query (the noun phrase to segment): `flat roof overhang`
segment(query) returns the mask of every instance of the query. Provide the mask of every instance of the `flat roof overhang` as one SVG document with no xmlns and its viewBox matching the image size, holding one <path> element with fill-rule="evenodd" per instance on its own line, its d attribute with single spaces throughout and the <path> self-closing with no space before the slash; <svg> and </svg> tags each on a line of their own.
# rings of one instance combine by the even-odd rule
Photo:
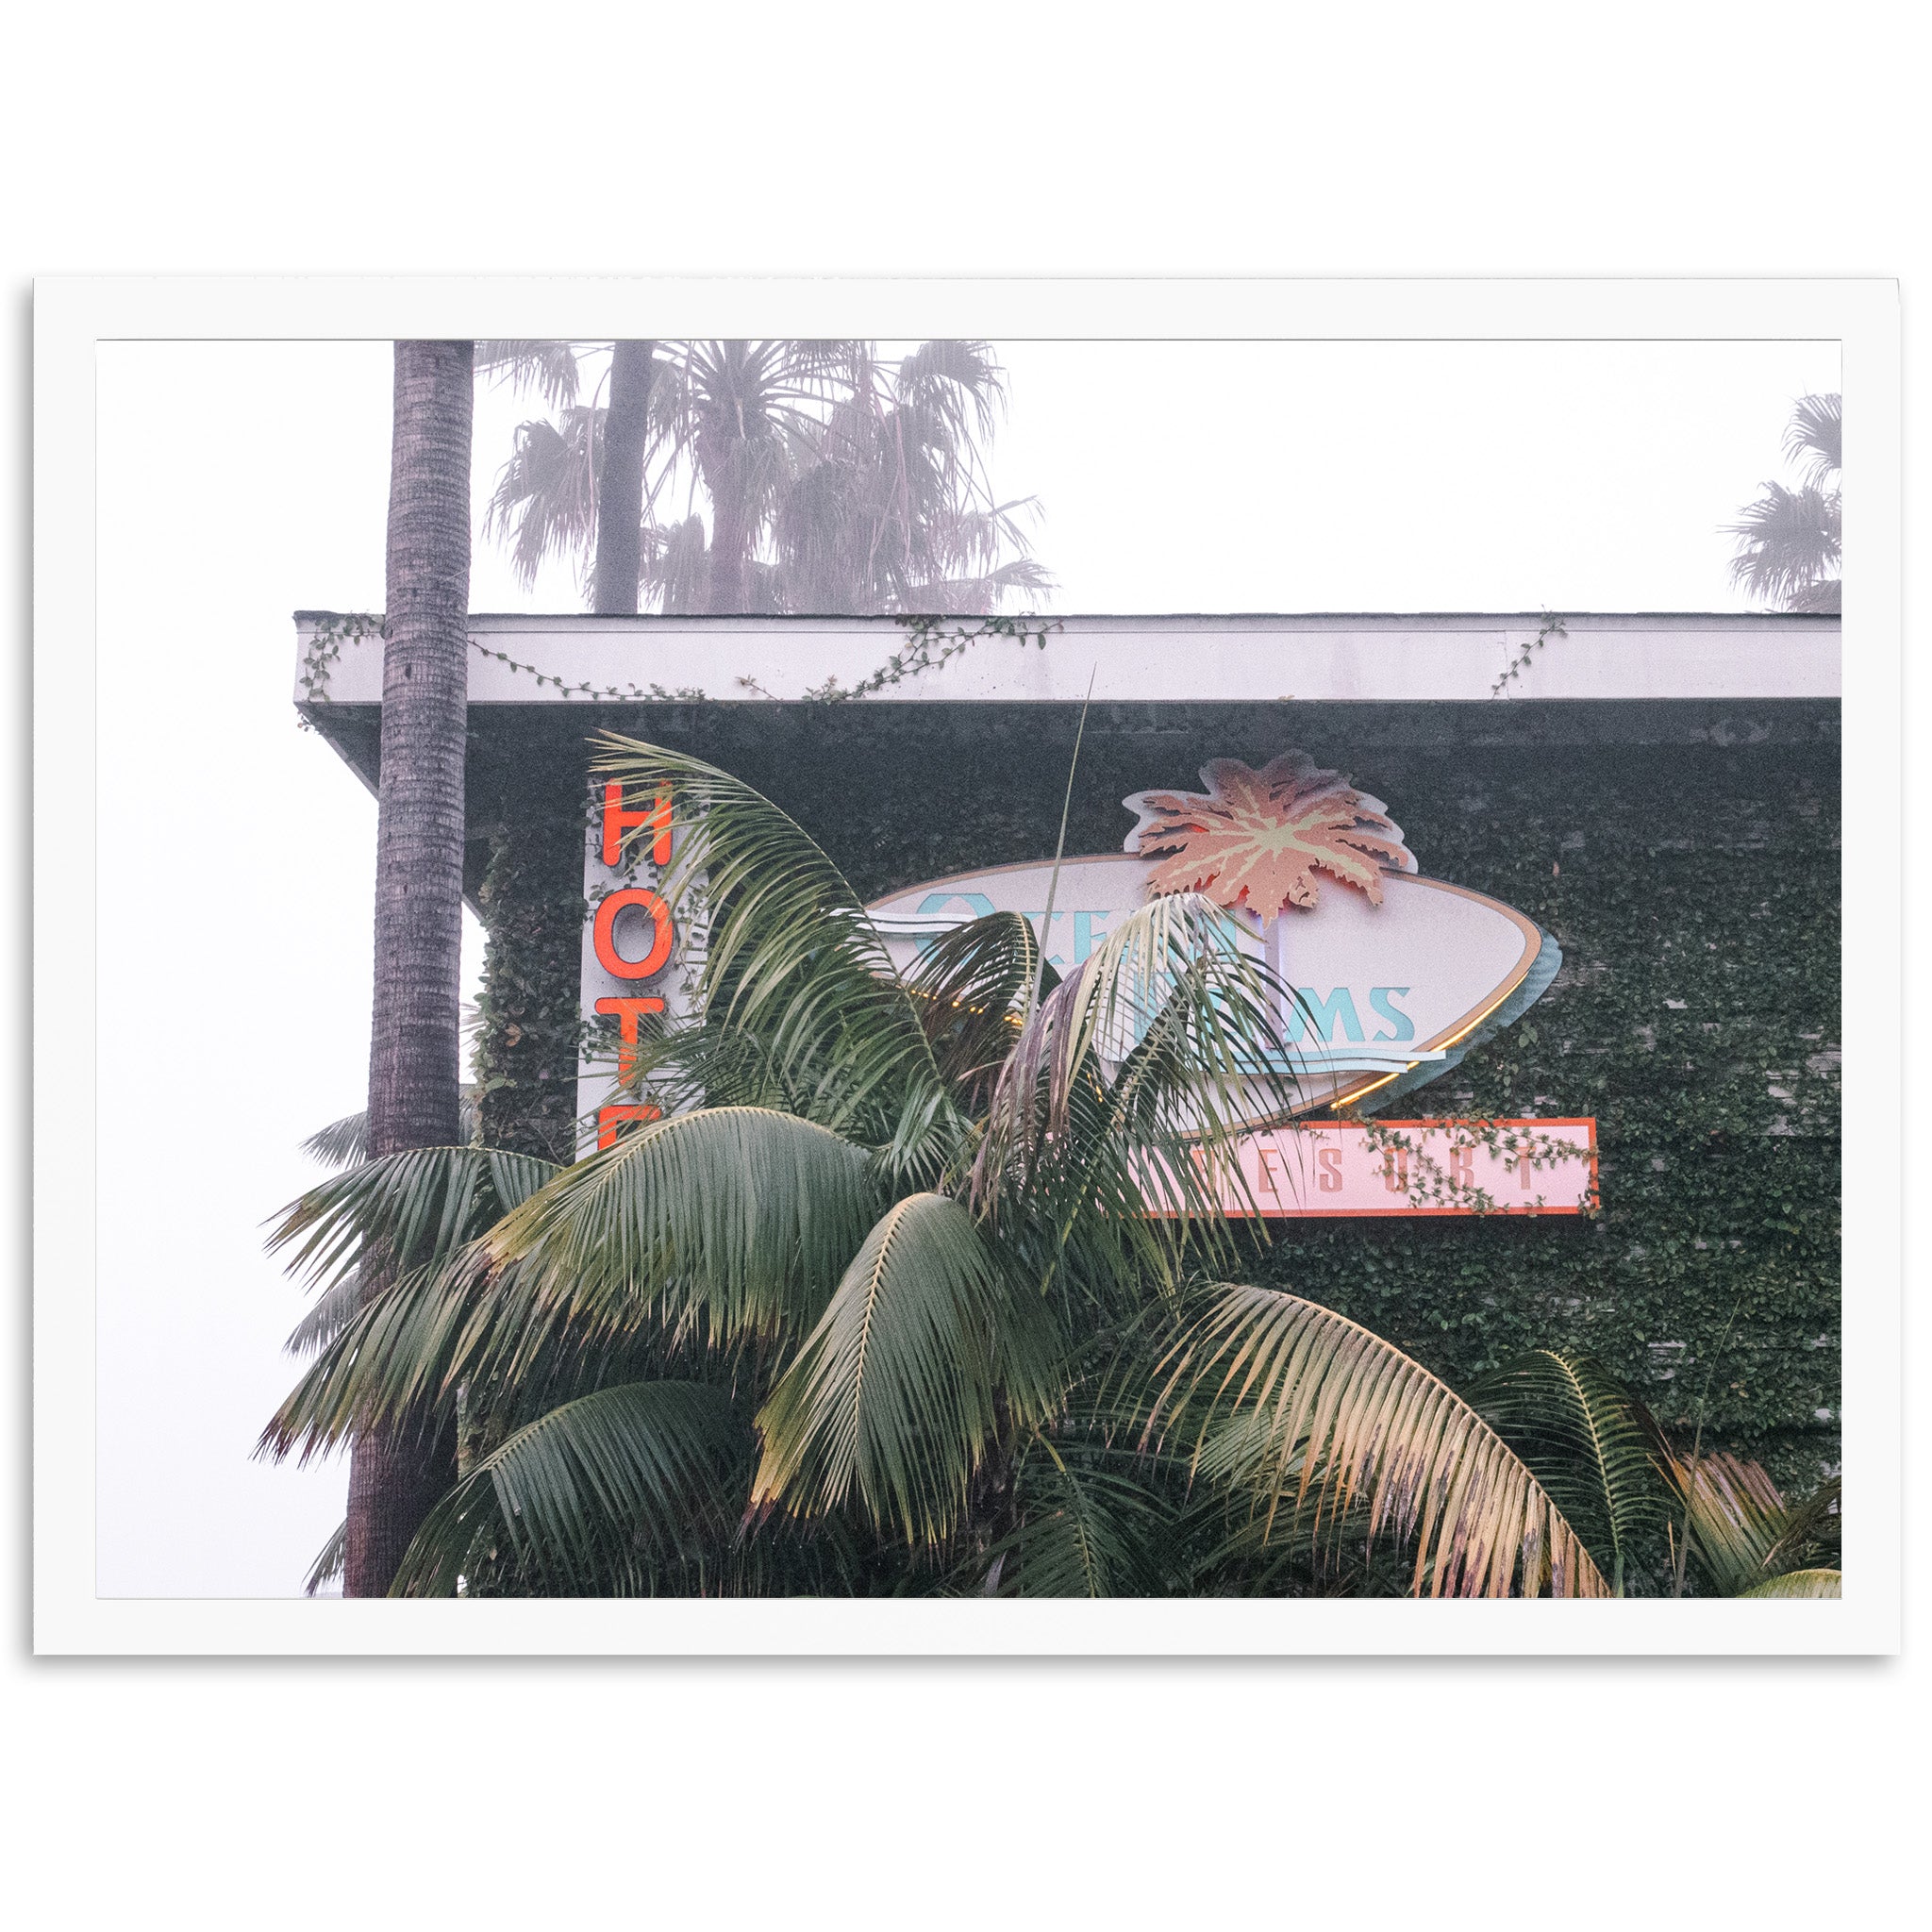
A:
<svg viewBox="0 0 1932 1932">
<path fill-rule="evenodd" d="M 856 751 L 895 741 L 932 757 L 991 738 L 1031 737 L 1091 699 L 1089 736 L 1254 737 L 1257 712 L 1269 714 L 1267 738 L 1331 759 L 1370 758 L 1378 751 L 1547 750 L 1566 746 L 1818 746 L 1839 741 L 1840 619 L 1805 614 L 1566 614 L 1561 635 L 1544 637 L 1541 613 L 1079 616 L 1025 621 L 1049 627 L 1045 646 L 992 634 L 943 665 L 857 701 L 830 703 L 807 693 L 870 678 L 908 641 L 904 624 L 889 618 L 474 615 L 471 620 L 469 819 L 479 838 L 533 766 L 576 764 L 597 730 L 703 742 L 705 754 L 727 762 L 735 747 L 772 757 L 790 741 L 850 741 Z M 296 705 L 373 791 L 378 770 L 382 644 L 378 636 L 342 639 L 316 699 L 304 683 L 314 640 L 338 634 L 341 613 L 297 611 Z"/>
</svg>

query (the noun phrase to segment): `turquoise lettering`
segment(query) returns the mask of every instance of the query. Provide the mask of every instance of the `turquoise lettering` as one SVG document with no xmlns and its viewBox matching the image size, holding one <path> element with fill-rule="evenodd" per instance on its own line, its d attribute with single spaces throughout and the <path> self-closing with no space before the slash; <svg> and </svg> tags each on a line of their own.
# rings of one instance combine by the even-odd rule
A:
<svg viewBox="0 0 1932 1932">
<path fill-rule="evenodd" d="M 1350 989 L 1342 987 L 1332 990 L 1325 999 L 1318 999 L 1313 988 L 1295 988 L 1298 1000 L 1307 1011 L 1316 1041 L 1323 1043 L 1334 1043 L 1338 1024 L 1352 1042 L 1363 1042 L 1364 1036 Z M 1291 1040 L 1301 1039 L 1301 1015 L 1291 1008 L 1289 1016 Z"/>
<path fill-rule="evenodd" d="M 989 896 L 974 892 L 933 892 L 927 894 L 917 908 L 918 915 L 931 914 L 948 906 L 956 900 L 963 901 L 971 909 L 974 917 L 985 917 L 992 915 L 995 909 Z"/>
<path fill-rule="evenodd" d="M 1415 1039 L 1415 1029 L 1410 1018 L 1391 1004 L 1393 998 L 1408 996 L 1409 988 L 1377 987 L 1371 990 L 1371 1005 L 1376 1014 L 1393 1024 L 1394 1031 L 1378 1031 L 1374 1037 L 1376 1041 L 1407 1041 Z"/>
<path fill-rule="evenodd" d="M 917 908 L 917 914 L 923 916 L 938 912 L 958 901 L 963 901 L 974 918 L 990 917 L 996 909 L 988 896 L 974 892 L 931 892 L 924 897 Z M 930 936 L 918 938 L 914 942 L 916 956 L 923 958 L 930 952 L 935 941 Z"/>
</svg>

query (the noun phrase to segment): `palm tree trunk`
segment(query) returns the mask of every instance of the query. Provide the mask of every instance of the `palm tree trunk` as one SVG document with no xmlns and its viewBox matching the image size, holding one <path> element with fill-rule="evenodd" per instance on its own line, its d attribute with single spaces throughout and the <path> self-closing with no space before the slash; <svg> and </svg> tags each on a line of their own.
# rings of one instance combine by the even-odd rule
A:
<svg viewBox="0 0 1932 1932">
<path fill-rule="evenodd" d="M 609 408 L 605 421 L 602 461 L 597 485 L 597 534 L 594 571 L 594 608 L 597 614 L 636 614 L 639 605 L 639 553 L 644 455 L 655 343 L 649 341 L 619 341 L 614 344 Z"/>
<path fill-rule="evenodd" d="M 749 529 L 740 506 L 733 502 L 728 489 L 713 491 L 713 520 L 708 605 L 709 614 L 737 614 L 745 610 L 744 579 Z"/>
<path fill-rule="evenodd" d="M 459 974 L 466 724 L 474 344 L 466 341 L 398 341 L 394 348 L 394 400 L 388 549 L 375 934 L 375 987 L 367 1122 L 368 1154 L 375 1158 L 409 1147 L 457 1144 L 459 1139 Z M 454 1475 L 452 1444 L 364 1433 L 353 1446 L 343 1591 L 352 1596 L 383 1595 L 425 1513 Z"/>
</svg>

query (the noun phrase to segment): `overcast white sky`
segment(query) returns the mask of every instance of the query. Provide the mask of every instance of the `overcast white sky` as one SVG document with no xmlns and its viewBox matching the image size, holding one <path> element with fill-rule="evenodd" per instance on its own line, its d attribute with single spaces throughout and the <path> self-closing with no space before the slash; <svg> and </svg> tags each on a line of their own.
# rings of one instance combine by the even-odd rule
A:
<svg viewBox="0 0 1932 1932">
<path fill-rule="evenodd" d="M 375 805 L 320 739 L 295 729 L 293 608 L 380 608 L 391 386 L 388 343 L 103 344 L 98 392 L 102 931 L 158 939 L 138 956 L 144 1012 L 136 1067 L 110 1033 L 101 1109 L 99 1590 L 109 1596 L 291 1594 L 342 1511 L 343 1468 L 270 1469 L 249 1459 L 256 1434 L 296 1372 L 278 1346 L 305 1304 L 259 1252 L 262 1220 L 320 1175 L 297 1152 L 303 1137 L 363 1103 L 369 997 Z M 1840 386 L 1836 343 L 1475 344 L 1002 342 L 1011 409 L 991 458 L 1001 494 L 1041 499 L 1035 551 L 1059 580 L 1054 610 L 1719 610 L 1747 608 L 1727 585 L 1725 524 L 1764 478 L 1785 475 L 1780 440 L 1793 397 Z M 581 608 L 570 571 L 557 566 L 526 595 L 498 555 L 478 541 L 471 602 L 477 610 Z M 496 389 L 478 395 L 475 478 L 480 507 L 527 405 Z"/>
</svg>

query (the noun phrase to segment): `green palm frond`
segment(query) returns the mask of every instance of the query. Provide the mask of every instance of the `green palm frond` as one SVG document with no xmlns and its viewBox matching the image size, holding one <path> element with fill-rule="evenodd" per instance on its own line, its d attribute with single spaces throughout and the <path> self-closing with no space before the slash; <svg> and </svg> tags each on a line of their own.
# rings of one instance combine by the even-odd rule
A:
<svg viewBox="0 0 1932 1932">
<path fill-rule="evenodd" d="M 1752 1590 L 1784 1563 L 1835 1540 L 1838 1501 L 1837 1484 L 1826 1484 L 1816 1495 L 1795 1508 L 1787 1504 L 1762 1465 L 1724 1453 L 1669 1458 L 1664 1467 L 1683 1513 L 1672 1535 L 1685 1535 L 1689 1556 L 1719 1595 L 1736 1596 Z"/>
<path fill-rule="evenodd" d="M 723 1025 L 707 1017 L 652 1038 L 641 1038 L 636 1047 L 625 1049 L 626 1073 L 616 1074 L 617 1049 L 608 1050 L 614 1079 L 624 1090 L 645 1093 L 667 1113 L 688 1112 L 707 1106 L 757 1108 L 812 1118 L 811 1088 L 788 1086 L 759 1038 L 740 1028 Z"/>
<path fill-rule="evenodd" d="M 1781 1574 L 1739 1593 L 1741 1599 L 1839 1600 L 1842 1594 L 1842 1574 L 1839 1570 L 1816 1568 Z"/>
<path fill-rule="evenodd" d="M 340 1579 L 344 1574 L 348 1525 L 345 1519 L 331 1535 L 313 1561 L 304 1582 L 304 1593 L 313 1598 L 325 1586 Z"/>
<path fill-rule="evenodd" d="M 1283 1117 L 1297 1102 L 1291 1048 L 1276 1015 L 1285 991 L 1264 964 L 1238 948 L 1228 915 L 1199 893 L 1173 893 L 1156 898 L 1123 918 L 1083 963 L 1030 1015 L 993 1108 L 1015 1130 L 1021 1151 L 1065 1126 L 1068 1098 L 1092 1073 L 1108 1082 L 1139 1055 L 1147 1067 L 1135 1101 L 1139 1120 L 1197 1136 L 1224 1135 Z"/>
<path fill-rule="evenodd" d="M 297 1357 L 312 1356 L 334 1341 L 352 1321 L 362 1300 L 361 1270 L 351 1267 L 323 1290 L 283 1344 L 287 1352 Z"/>
<path fill-rule="evenodd" d="M 1528 1465 L 1547 1493 L 1585 1541 L 1619 1596 L 1641 1539 L 1662 1529 L 1667 1508 L 1659 1439 L 1647 1412 L 1603 1365 L 1588 1356 L 1536 1349 L 1513 1360 L 1469 1391 L 1469 1399 Z"/>
<path fill-rule="evenodd" d="M 818 1516 L 857 1501 L 876 1525 L 914 1542 L 942 1543 L 959 1521 L 973 1476 L 991 1448 L 1002 1404 L 1017 1421 L 1038 1419 L 1052 1397 L 1057 1351 L 1039 1305 L 1008 1294 L 993 1257 L 965 1209 L 945 1196 L 921 1192 L 896 1203 L 867 1235 L 824 1314 L 758 1413 L 763 1453 L 753 1489 L 753 1506 Z"/>
<path fill-rule="evenodd" d="M 379 1250 L 386 1269 L 399 1272 L 439 1265 L 559 1173 L 555 1164 L 520 1154 L 466 1146 L 406 1150 L 367 1162 L 311 1190 L 283 1209 L 266 1245 L 271 1253 L 289 1251 L 285 1265 L 292 1275 L 318 1281 L 337 1280 L 369 1250 Z"/>
<path fill-rule="evenodd" d="M 394 1434 L 436 1433 L 461 1420 L 468 1440 L 494 1441 L 548 1409 L 613 1382 L 654 1378 L 673 1368 L 716 1367 L 728 1374 L 741 1348 L 687 1304 L 668 1308 L 662 1297 L 621 1292 L 599 1299 L 546 1291 L 541 1276 L 518 1267 L 493 1267 L 481 1241 L 439 1267 L 417 1270 L 384 1282 L 320 1340 L 316 1358 L 271 1419 L 257 1451 L 276 1459 L 297 1453 L 304 1462 L 367 1429 Z"/>
<path fill-rule="evenodd" d="M 1821 1484 L 1809 1497 L 1788 1507 L 1785 1527 L 1764 1557 L 1763 1567 L 1771 1572 L 1828 1562 L 1830 1567 L 1838 1568 L 1841 1546 L 1841 1477 L 1833 1477 Z"/>
<path fill-rule="evenodd" d="M 1159 1491 L 1132 1474 L 1101 1465 L 1072 1448 L 1064 1455 L 1042 1436 L 1032 1443 L 1016 1475 L 1019 1525 L 987 1549 L 977 1565 L 992 1578 L 992 1594 L 1024 1597 L 1081 1597 L 1150 1596 L 1161 1592 L 1160 1558 L 1168 1539 L 1173 1514 Z"/>
<path fill-rule="evenodd" d="M 360 1163 L 366 1157 L 366 1111 L 358 1111 L 335 1121 L 302 1142 L 301 1151 L 320 1163 L 336 1169 Z"/>
<path fill-rule="evenodd" d="M 1178 1235 L 1191 1227 L 1214 1254 L 1224 1252 L 1222 1198 L 1230 1193 L 1238 1208 L 1254 1206 L 1233 1156 L 1242 1135 L 1287 1117 L 1296 1103 L 1292 1050 L 1278 1021 L 1284 991 L 1265 967 L 1231 943 L 1226 914 L 1198 894 L 1158 897 L 1122 921 L 1087 960 L 1030 1012 L 999 1075 L 973 1173 L 974 1204 L 1004 1226 L 997 1200 L 1017 1191 L 1047 1203 L 1064 1228 L 1074 1212 L 1100 1211 L 1152 1261 L 1153 1230 L 1139 1226 L 1149 1200 L 1164 1205 Z"/>
<path fill-rule="evenodd" d="M 367 1110 L 345 1115 L 302 1141 L 301 1152 L 321 1164 L 339 1169 L 359 1164 L 367 1159 Z M 477 1143 L 480 1138 L 475 1089 L 466 1086 L 459 1094 L 458 1126 L 460 1141 L 466 1145 Z M 466 1038 L 475 1034 L 480 1022 L 475 1018 L 476 1008 L 465 1003 L 463 1030 Z"/>
<path fill-rule="evenodd" d="M 430 1512 L 399 1567 L 391 1595 L 453 1595 L 460 1579 L 481 1571 L 508 1571 L 521 1588 L 549 1594 L 623 1594 L 653 1558 L 679 1557 L 724 1545 L 740 1510 L 748 1436 L 724 1392 L 698 1383 L 657 1382 L 607 1388 L 553 1410 L 521 1429 L 486 1456 Z"/>
<path fill-rule="evenodd" d="M 805 1327 L 816 1320 L 882 1204 L 877 1178 L 867 1152 L 808 1120 L 766 1108 L 713 1108 L 651 1122 L 613 1146 L 567 1169 L 491 1228 L 483 1244 L 490 1266 L 515 1268 L 537 1305 L 592 1315 L 614 1305 L 664 1306 L 673 1315 L 702 1311 L 718 1334 L 774 1333 L 790 1323 Z"/>
<path fill-rule="evenodd" d="M 468 1246 L 441 1261 L 380 1278 L 372 1291 L 358 1295 L 354 1307 L 332 1305 L 329 1323 L 308 1337 L 298 1328 L 291 1348 L 316 1347 L 316 1357 L 271 1418 L 257 1445 L 257 1454 L 277 1460 L 293 1454 L 303 1464 L 367 1430 L 434 1435 L 455 1418 L 455 1390 L 447 1373 L 471 1308 L 481 1257 Z M 351 1276 L 335 1289 L 353 1287 Z"/>
<path fill-rule="evenodd" d="M 703 983 L 705 1004 L 715 1024 L 756 1036 L 786 1088 L 808 1096 L 810 1117 L 842 1133 L 891 1139 L 892 1164 L 908 1173 L 929 1157 L 932 1133 L 956 1139 L 962 1129 L 918 1012 L 860 902 L 841 872 L 796 823 L 743 782 L 695 758 L 610 733 L 597 738 L 593 770 L 644 796 L 672 792 L 676 857 L 663 889 L 678 905 L 701 891 L 711 911 Z"/>
<path fill-rule="evenodd" d="M 1734 1596 L 1762 1578 L 1765 1559 L 1784 1533 L 1789 1522 L 1783 1499 L 1762 1466 L 1723 1452 L 1672 1459 L 1665 1468 L 1685 1515 L 1680 1528 L 1688 1542 L 1689 1554 L 1707 1581 L 1721 1595 Z"/>
<path fill-rule="evenodd" d="M 1043 970 L 1047 991 L 1059 984 L 1058 973 L 1040 960 L 1040 945 L 1031 922 L 1015 912 L 995 912 L 938 936 L 907 976 L 907 983 L 944 1077 L 970 1111 L 983 1105 L 1017 1036 L 1020 1010 L 1036 973 Z"/>
<path fill-rule="evenodd" d="M 1203 1311 L 1187 1323 L 1158 1370 L 1166 1379 L 1158 1403 L 1169 1435 L 1192 1439 L 1194 1473 L 1244 1494 L 1266 1539 L 1286 1511 L 1285 1529 L 1315 1535 L 1337 1535 L 1361 1507 L 1367 1539 L 1385 1534 L 1415 1549 L 1410 1589 L 1433 1596 L 1607 1596 L 1610 1590 L 1584 1544 L 1527 1466 L 1477 1412 L 1411 1357 L 1353 1322 L 1289 1293 L 1223 1283 L 1210 1291 Z"/>
</svg>

